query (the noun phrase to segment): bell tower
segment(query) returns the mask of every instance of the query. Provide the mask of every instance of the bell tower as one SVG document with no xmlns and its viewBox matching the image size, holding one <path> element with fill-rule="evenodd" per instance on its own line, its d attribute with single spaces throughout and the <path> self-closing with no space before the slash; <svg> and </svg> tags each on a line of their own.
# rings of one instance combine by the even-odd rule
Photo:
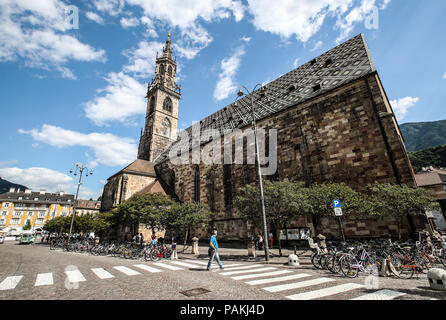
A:
<svg viewBox="0 0 446 320">
<path fill-rule="evenodd" d="M 181 99 L 181 87 L 177 85 L 175 80 L 177 67 L 176 60 L 172 55 L 170 35 L 169 33 L 161 57 L 156 58 L 155 78 L 148 85 L 148 89 L 146 98 L 148 98 L 145 122 L 145 127 L 141 134 L 138 153 L 138 159 L 141 159 L 154 162 L 156 158 L 176 140 L 177 136 L 179 99 Z"/>
</svg>

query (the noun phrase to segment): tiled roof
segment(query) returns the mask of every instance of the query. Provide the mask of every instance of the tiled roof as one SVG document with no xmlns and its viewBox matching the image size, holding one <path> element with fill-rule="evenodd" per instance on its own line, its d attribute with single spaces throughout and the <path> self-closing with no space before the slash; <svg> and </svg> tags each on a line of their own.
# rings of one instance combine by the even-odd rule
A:
<svg viewBox="0 0 446 320">
<path fill-rule="evenodd" d="M 76 208 L 79 209 L 97 209 L 99 210 L 101 205 L 101 201 L 87 200 L 78 200 L 77 203 Z"/>
<path fill-rule="evenodd" d="M 439 185 L 443 184 L 443 182 L 437 172 L 428 172 L 424 173 L 420 173 L 415 175 L 416 182 L 419 187 L 426 186 Z"/>
<path fill-rule="evenodd" d="M 42 202 L 59 203 L 63 203 L 67 202 L 74 203 L 74 195 L 69 194 L 65 194 L 61 195 L 57 193 L 45 193 L 41 194 L 40 192 L 33 192 L 27 193 L 22 191 L 20 192 L 10 192 L 4 193 L 0 195 L 0 201 L 21 202 L 33 202 L 38 203 Z M 20 196 L 23 199 L 19 199 Z"/>
<path fill-rule="evenodd" d="M 156 175 L 154 167 L 154 163 L 152 162 L 140 159 L 137 159 L 129 165 L 121 170 L 120 171 L 109 178 L 107 179 L 110 179 L 115 176 L 122 173 L 139 174 L 151 176 L 156 177 Z"/>
<path fill-rule="evenodd" d="M 284 75 L 264 86 L 266 90 L 264 97 L 258 90 L 238 100 L 237 104 L 233 103 L 200 121 L 200 129 L 202 133 L 202 144 L 210 141 L 210 137 L 204 136 L 203 131 L 210 129 L 218 130 L 222 136 L 226 130 L 245 127 L 252 123 L 252 112 L 250 108 L 251 96 L 254 102 L 255 116 L 257 121 L 293 106 L 297 105 L 362 77 L 375 71 L 376 69 L 363 35 L 360 34 Z M 180 138 L 174 143 L 154 161 L 158 163 L 167 160 L 169 151 L 173 146 L 180 146 Z M 190 137 L 192 133 L 192 126 L 186 129 Z"/>
</svg>

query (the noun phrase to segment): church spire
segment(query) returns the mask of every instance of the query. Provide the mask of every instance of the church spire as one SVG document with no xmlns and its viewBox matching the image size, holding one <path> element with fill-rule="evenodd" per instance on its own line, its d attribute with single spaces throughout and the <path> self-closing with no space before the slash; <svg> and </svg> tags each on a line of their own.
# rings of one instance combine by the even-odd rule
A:
<svg viewBox="0 0 446 320">
<path fill-rule="evenodd" d="M 163 49 L 163 57 L 166 58 L 172 59 L 172 55 L 171 42 L 170 38 L 171 34 L 169 32 L 165 45 Z"/>
</svg>

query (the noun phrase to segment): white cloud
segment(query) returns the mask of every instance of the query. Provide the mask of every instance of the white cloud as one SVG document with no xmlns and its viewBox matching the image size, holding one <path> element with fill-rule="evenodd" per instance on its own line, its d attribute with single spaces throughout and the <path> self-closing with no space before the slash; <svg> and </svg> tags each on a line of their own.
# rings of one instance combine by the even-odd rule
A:
<svg viewBox="0 0 446 320">
<path fill-rule="evenodd" d="M 230 94 L 234 92 L 237 88 L 234 82 L 234 78 L 240 66 L 241 62 L 241 58 L 245 53 L 244 47 L 239 47 L 231 57 L 225 58 L 221 61 L 221 65 L 222 73 L 220 73 L 218 82 L 214 91 L 214 98 L 218 101 L 228 98 Z"/>
<path fill-rule="evenodd" d="M 250 42 L 252 38 L 250 37 L 244 36 L 240 39 L 243 41 L 247 43 L 249 43 Z"/>
<path fill-rule="evenodd" d="M 446 72 L 443 77 L 443 79 L 446 79 Z"/>
<path fill-rule="evenodd" d="M 323 41 L 319 40 L 315 45 L 311 51 L 315 51 L 319 49 L 323 46 Z"/>
<path fill-rule="evenodd" d="M 248 0 L 248 10 L 253 17 L 253 24 L 257 29 L 279 35 L 283 38 L 287 39 L 293 35 L 298 40 L 305 43 L 320 30 L 327 18 L 338 18 L 335 27 L 341 30 L 341 34 L 338 40 L 344 39 L 352 32 L 354 25 L 363 21 L 373 6 L 380 4 L 380 9 L 384 10 L 387 6 L 390 0 L 290 0 L 276 0 L 272 6 L 270 0 Z"/>
<path fill-rule="evenodd" d="M 71 27 L 66 21 L 66 4 L 60 0 L 24 1 L 2 0 L 0 4 L 0 47 L 0 62 L 22 60 L 26 66 L 48 70 L 53 69 L 58 71 L 66 78 L 75 79 L 74 74 L 64 65 L 70 61 L 105 61 L 105 50 L 98 50 L 89 45 L 66 33 Z"/>
<path fill-rule="evenodd" d="M 353 32 L 355 24 L 364 22 L 368 18 L 374 13 L 379 13 L 376 4 L 376 0 L 361 0 L 360 5 L 353 8 L 344 18 L 339 17 L 336 25 L 341 31 L 341 33 L 336 40 L 338 43 L 344 40 Z M 379 22 L 379 16 L 378 16 L 373 19 L 378 19 L 378 20 L 374 22 Z M 383 9 L 388 5 L 386 4 L 384 5 Z"/>
<path fill-rule="evenodd" d="M 137 17 L 129 17 L 131 18 L 122 17 L 120 21 L 122 27 L 124 28 L 128 28 L 138 26 L 140 22 Z"/>
<path fill-rule="evenodd" d="M 297 58 L 296 58 L 293 63 L 293 68 L 297 68 L 299 65 L 299 60 L 301 59 Z"/>
<path fill-rule="evenodd" d="M 419 98 L 417 97 L 404 97 L 406 98 L 396 99 L 398 100 L 393 100 L 390 102 L 396 116 L 399 121 L 403 119 L 406 115 L 409 109 L 413 107 L 419 100 Z"/>
<path fill-rule="evenodd" d="M 125 0 L 94 0 L 92 1 L 97 10 L 104 12 L 112 16 L 116 16 L 122 12 L 125 4 Z"/>
<path fill-rule="evenodd" d="M 132 77 L 121 72 L 117 73 L 112 72 L 108 74 L 105 80 L 109 83 L 106 87 L 98 92 L 105 93 L 86 103 L 84 109 L 87 117 L 97 125 L 104 125 L 111 121 L 116 121 L 126 123 L 133 116 L 145 113 L 146 106 L 145 97 L 147 88 L 146 85 L 142 84 Z"/>
<path fill-rule="evenodd" d="M 249 12 L 254 16 L 253 23 L 257 29 L 277 34 L 284 38 L 288 38 L 294 34 L 299 41 L 307 42 L 313 35 L 319 31 L 326 17 L 330 15 L 337 15 L 345 13 L 352 4 L 354 0 L 276 0 L 272 6 L 270 0 L 248 0 L 248 4 Z"/>
<path fill-rule="evenodd" d="M 122 68 L 125 73 L 129 73 L 138 78 L 146 78 L 154 74 L 155 62 L 157 52 L 161 53 L 163 49 L 164 43 L 158 42 L 154 42 L 140 41 L 136 49 L 128 50 L 124 51 L 124 55 L 129 59 L 129 63 Z"/>
<path fill-rule="evenodd" d="M 137 148 L 134 139 L 118 137 L 109 133 L 93 133 L 85 134 L 74 131 L 64 129 L 60 127 L 44 124 L 40 130 L 38 129 L 27 130 L 19 129 L 18 133 L 29 134 L 36 141 L 45 143 L 58 148 L 78 146 L 87 147 L 93 150 L 96 159 L 93 161 L 108 166 L 121 166 L 130 163 L 136 158 Z"/>
<path fill-rule="evenodd" d="M 38 191 L 41 189 L 47 190 L 47 192 L 65 191 L 65 192 L 69 193 L 73 192 L 74 184 L 73 178 L 63 173 L 51 169 L 35 167 L 24 169 L 13 167 L 8 168 L 0 168 L 0 176 L 11 182 L 23 185 L 34 191 Z"/>
<path fill-rule="evenodd" d="M 89 11 L 86 13 L 86 17 L 91 20 L 99 24 L 104 24 L 104 19 L 97 14 L 93 12 Z"/>
<path fill-rule="evenodd" d="M 11 182 L 23 185 L 34 191 L 44 190 L 47 192 L 53 192 L 63 191 L 69 194 L 75 194 L 77 187 L 77 181 L 67 174 L 51 169 L 38 167 L 33 167 L 24 169 L 15 167 L 11 167 L 7 168 L 0 168 L 0 176 Z M 79 199 L 91 199 L 89 198 L 97 199 L 102 194 L 102 190 L 93 191 L 81 185 L 79 192 Z M 69 168 L 67 168 L 68 173 Z"/>
<path fill-rule="evenodd" d="M 386 9 L 388 5 L 391 1 L 392 0 L 383 0 L 383 1 L 380 6 L 379 8 L 382 10 Z"/>
</svg>

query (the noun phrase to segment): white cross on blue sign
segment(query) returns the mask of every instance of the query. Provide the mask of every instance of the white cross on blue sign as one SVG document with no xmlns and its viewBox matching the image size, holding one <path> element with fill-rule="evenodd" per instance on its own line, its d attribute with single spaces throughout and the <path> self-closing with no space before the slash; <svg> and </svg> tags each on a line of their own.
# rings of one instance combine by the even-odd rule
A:
<svg viewBox="0 0 446 320">
<path fill-rule="evenodd" d="M 333 200 L 333 204 L 334 208 L 341 208 L 341 201 L 339 200 Z"/>
</svg>

